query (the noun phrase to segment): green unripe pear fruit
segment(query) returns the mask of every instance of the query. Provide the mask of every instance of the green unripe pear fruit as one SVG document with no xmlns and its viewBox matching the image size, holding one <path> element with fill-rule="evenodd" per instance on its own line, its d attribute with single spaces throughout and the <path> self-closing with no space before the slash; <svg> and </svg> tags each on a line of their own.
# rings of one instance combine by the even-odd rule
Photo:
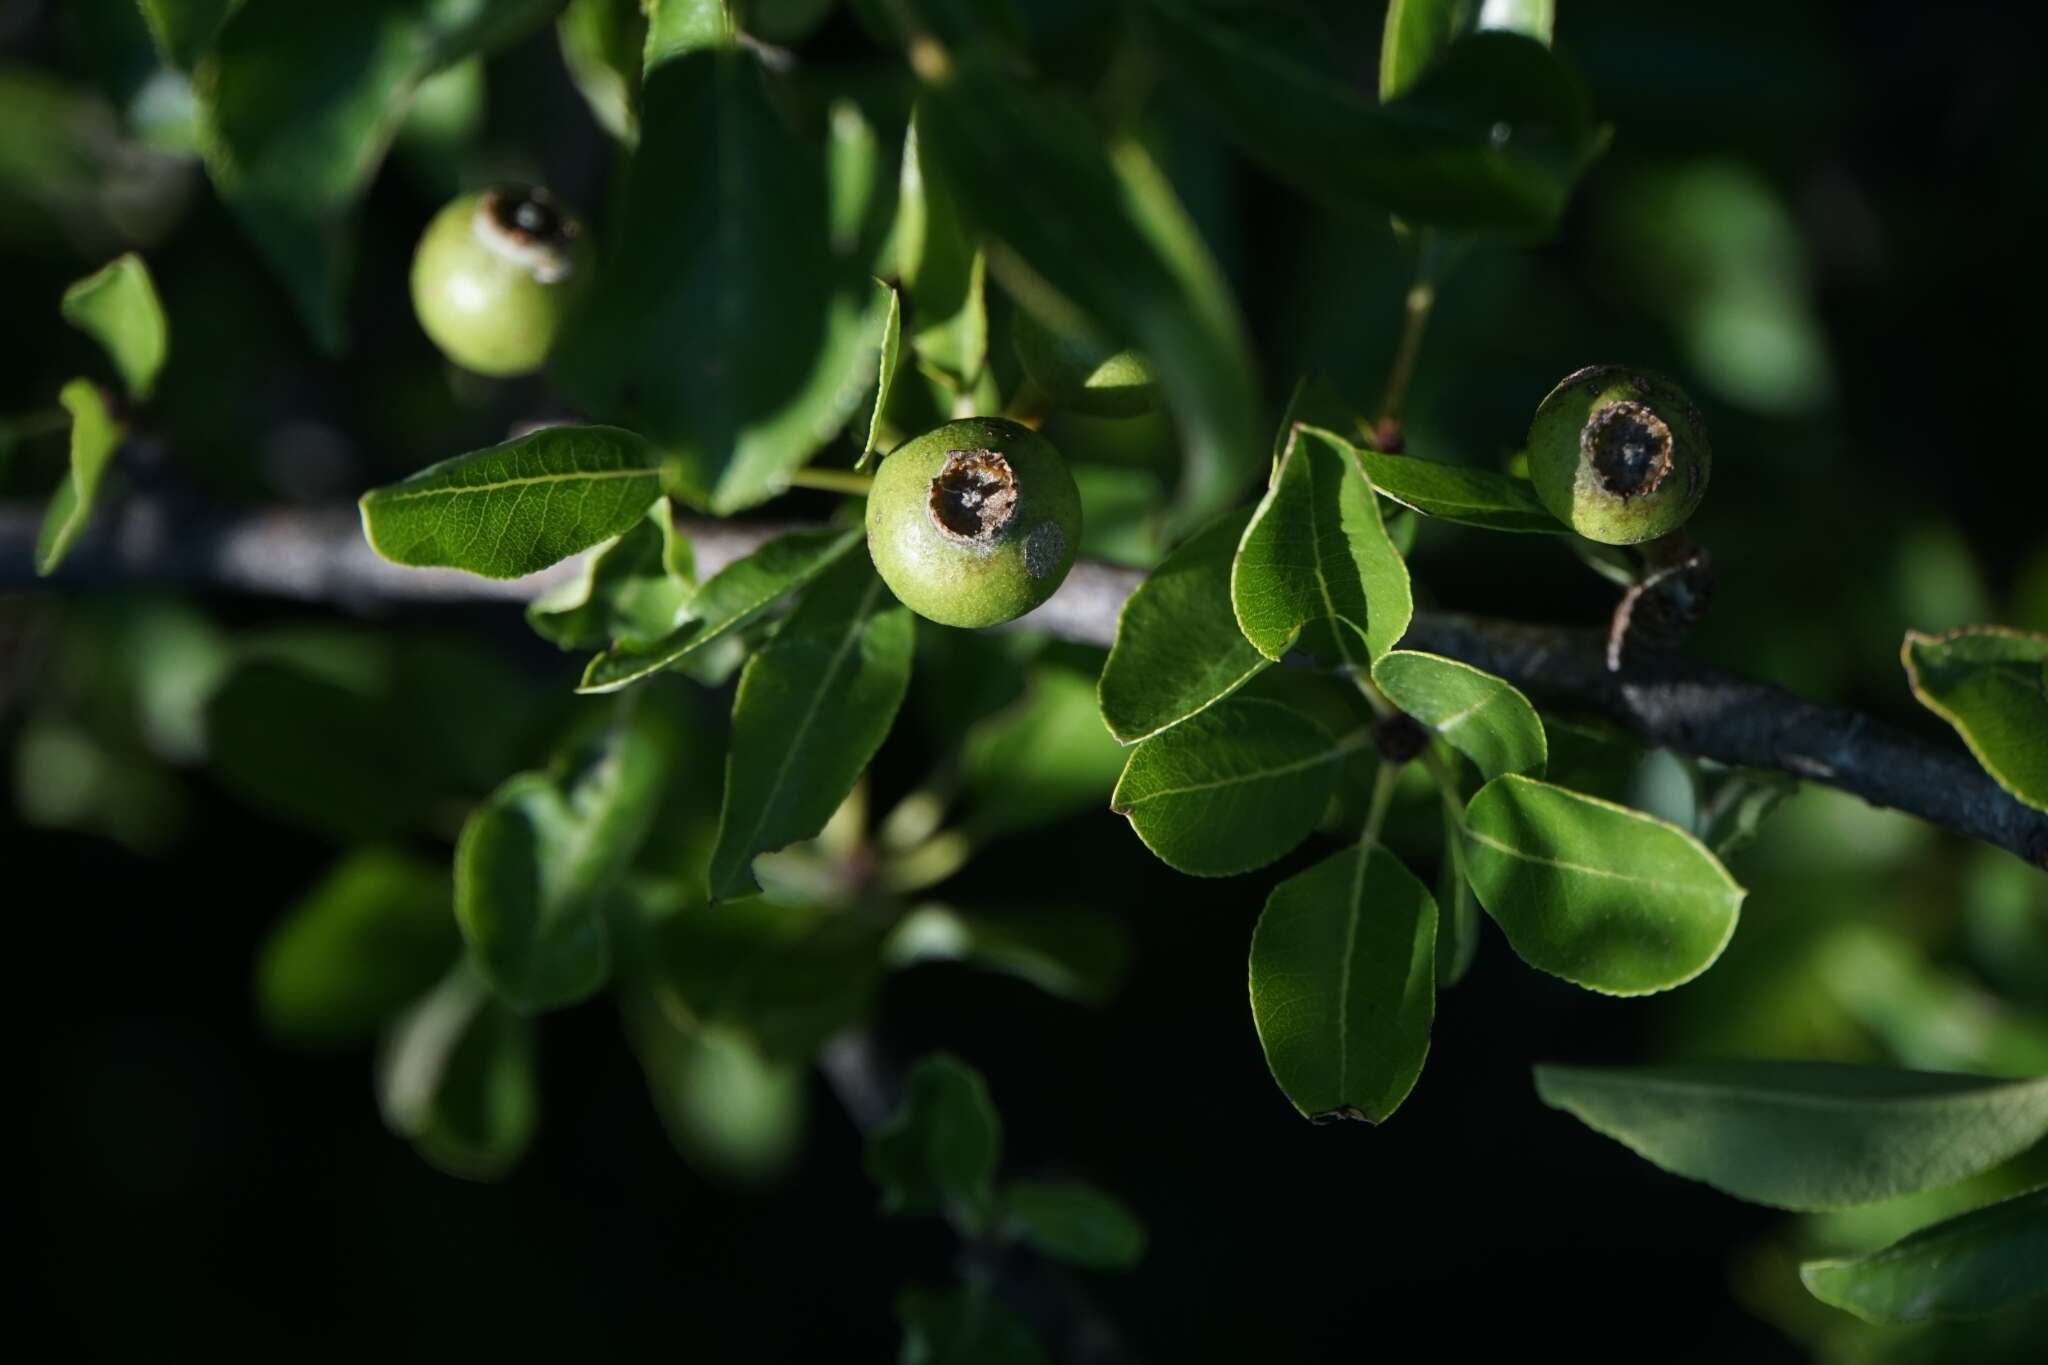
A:
<svg viewBox="0 0 2048 1365">
<path fill-rule="evenodd" d="M 1012 339 L 1019 360 L 1027 376 L 1044 393 L 1052 406 L 1088 416 L 1113 418 L 1140 416 L 1160 406 L 1156 382 L 1148 365 L 1134 350 L 1111 350 L 1084 337 L 1058 334 L 1020 308 L 1013 317 Z"/>
<path fill-rule="evenodd" d="M 542 366 L 566 317 L 590 284 L 594 255 L 583 226 L 544 189 L 509 185 L 455 198 L 437 214 L 421 237 L 410 277 L 414 306 L 423 329 L 450 361 L 478 374 L 502 378 L 532 373 Z"/>
<path fill-rule="evenodd" d="M 878 572 L 898 598 L 913 611 L 937 623 L 959 627 L 984 627 L 1012 620 L 1046 601 L 1066 577 L 1080 540 L 1083 507 L 1074 481 L 1058 451 L 1035 431 L 1005 419 L 977 418 L 949 422 L 900 446 L 880 464 L 867 503 L 868 548 Z"/>
<path fill-rule="evenodd" d="M 1700 414 L 1684 392 L 1666 379 L 1622 366 L 1606 365 L 1584 368 L 1563 379 L 1539 405 L 1528 438 L 1529 473 L 1543 505 L 1585 538 L 1605 544 L 1628 545 L 1653 540 L 1677 530 L 1690 518 L 1706 492 L 1712 454 Z"/>
</svg>

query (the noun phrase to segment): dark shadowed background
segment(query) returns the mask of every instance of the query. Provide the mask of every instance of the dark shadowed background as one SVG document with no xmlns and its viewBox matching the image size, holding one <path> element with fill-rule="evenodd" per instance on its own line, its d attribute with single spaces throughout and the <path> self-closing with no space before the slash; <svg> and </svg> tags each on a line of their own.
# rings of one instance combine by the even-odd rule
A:
<svg viewBox="0 0 2048 1365">
<path fill-rule="evenodd" d="M 253 1011 L 250 968 L 269 929 L 344 845 L 210 764 L 206 722 L 226 640 L 375 653 L 396 633 L 460 655 L 426 708 L 564 708 L 577 664 L 531 636 L 509 607 L 328 612 L 255 600 L 27 590 L 0 593 L 0 842 L 27 1176 L 18 1186 L 35 1328 L 77 1358 L 891 1359 L 898 1288 L 945 1277 L 953 1246 L 937 1224 L 880 1218 L 853 1124 L 815 1076 L 802 1143 L 778 1177 L 750 1182 L 684 1160 L 669 1142 L 606 998 L 541 1023 L 542 1124 L 532 1152 L 498 1185 L 440 1175 L 380 1124 L 367 1048 L 311 1053 L 271 1041 Z M 1799 1300 L 1784 1249 L 1819 1231 L 1664 1175 L 1536 1101 L 1528 1065 L 1722 1054 L 1832 1056 L 1978 1069 L 2045 1069 L 2044 986 L 1984 998 L 2000 1029 L 1957 1041 L 1954 1013 L 1999 966 L 1971 927 L 2013 901 L 2048 910 L 2042 882 L 2002 856 L 1827 795 L 1806 794 L 1732 868 L 1752 890 L 1733 949 L 1710 977 L 1664 998 L 1610 1001 L 1527 970 L 1490 937 L 1469 980 L 1440 1000 L 1428 1070 L 1387 1125 L 1307 1126 L 1268 1078 L 1245 1002 L 1245 944 L 1270 874 L 1199 882 L 1159 865 L 1106 808 L 996 845 L 936 895 L 1015 907 L 1092 905 L 1129 927 L 1133 968 L 1114 1002 L 1090 1008 L 952 965 L 922 965 L 885 983 L 876 1034 L 899 1063 L 942 1046 L 980 1067 L 1004 1116 L 1009 1169 L 1079 1174 L 1121 1194 L 1150 1227 L 1151 1254 L 1135 1274 L 1074 1277 L 1148 1361 L 1338 1359 L 1378 1352 L 1567 1351 L 1584 1360 L 1860 1360 L 1832 1311 Z M 1562 0 L 1557 45 L 1583 72 L 1616 136 L 1551 245 L 1475 254 L 1446 282 L 1411 400 L 1410 449 L 1494 465 L 1555 379 L 1586 362 L 1626 359 L 1680 376 L 1708 414 L 1718 463 L 1696 531 L 1718 558 L 1718 599 L 1693 648 L 1702 657 L 1941 736 L 1910 698 L 1895 658 L 1901 633 L 1987 620 L 2048 631 L 2048 461 L 2041 456 L 2040 224 L 2048 219 L 2048 84 L 2025 5 L 1732 1 L 1707 7 Z M 450 372 L 415 326 L 404 287 L 410 247 L 433 208 L 458 186 L 513 173 L 546 181 L 602 217 L 611 155 L 543 31 L 489 64 L 483 129 L 404 142 L 370 195 L 352 304 L 358 338 L 339 364 L 316 357 L 280 292 L 189 163 L 165 153 L 155 221 L 91 210 L 48 222 L 0 201 L 0 416 L 36 411 L 93 353 L 56 320 L 61 289 L 125 242 L 141 241 L 172 318 L 173 355 L 150 431 L 126 455 L 132 485 L 175 500 L 335 502 L 555 410 L 538 381 L 488 385 Z M 1325 218 L 1218 146 L 1168 94 L 1154 142 L 1248 310 L 1275 414 L 1293 375 L 1317 368 L 1369 405 L 1391 352 L 1405 270 L 1387 231 Z M 151 64 L 126 0 L 0 0 L 0 172 L 40 141 L 19 86 L 30 69 L 137 113 Z M 1612 592 L 1557 545 L 1426 527 L 1414 563 L 1439 604 L 1525 619 L 1596 623 Z M 40 499 L 61 468 L 61 441 L 25 440 L 0 467 L 0 496 Z M 1870 975 L 1894 942 L 1927 950 L 1937 988 L 1908 1008 Z M 918 725 L 902 726 L 875 770 L 877 800 L 906 791 L 929 761 Z M 1321 5 L 1370 89 L 1380 7 Z M 863 41 L 844 17 L 815 41 L 827 55 Z M 787 514 L 822 515 L 832 500 L 800 493 Z"/>
</svg>

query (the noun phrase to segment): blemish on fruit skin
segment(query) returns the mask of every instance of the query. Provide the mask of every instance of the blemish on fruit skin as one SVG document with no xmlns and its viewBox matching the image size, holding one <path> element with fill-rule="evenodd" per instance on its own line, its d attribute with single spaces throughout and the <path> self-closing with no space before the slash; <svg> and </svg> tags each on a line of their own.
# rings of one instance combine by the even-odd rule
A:
<svg viewBox="0 0 2048 1365">
<path fill-rule="evenodd" d="M 1024 563 L 1027 573 L 1036 580 L 1058 573 L 1065 560 L 1066 540 L 1059 526 L 1046 521 L 1034 528 L 1027 538 L 1024 547 Z"/>
</svg>

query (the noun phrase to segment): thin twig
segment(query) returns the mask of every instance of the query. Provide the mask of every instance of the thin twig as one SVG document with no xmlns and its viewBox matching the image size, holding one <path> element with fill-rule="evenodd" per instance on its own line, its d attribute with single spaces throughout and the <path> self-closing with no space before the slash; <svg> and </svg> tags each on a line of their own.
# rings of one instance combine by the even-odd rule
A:
<svg viewBox="0 0 2048 1365">
<path fill-rule="evenodd" d="M 1679 657 L 1647 658 L 1610 673 L 1602 633 L 1420 611 L 1403 644 L 1462 660 L 1512 681 L 1541 703 L 1604 714 L 1653 746 L 1827 785 L 2011 851 L 2036 866 L 2048 867 L 2048 817 L 2007 795 L 1959 746 L 1928 743 L 1858 712 L 1814 702 L 1773 686 Z M 580 570 L 575 560 L 520 580 L 495 581 L 447 570 L 412 570 L 385 563 L 366 547 L 353 509 L 277 510 L 227 517 L 175 511 L 166 503 L 134 498 L 103 517 L 51 580 L 33 576 L 33 554 L 40 509 L 0 506 L 0 589 L 180 586 L 327 603 L 355 611 L 418 603 L 521 602 Z M 1102 648 L 1112 643 L 1120 607 L 1144 576 L 1139 570 L 1082 560 L 1052 599 L 1016 625 Z M 694 541 L 698 571 L 707 576 L 790 526 L 691 519 L 680 526 Z"/>
</svg>

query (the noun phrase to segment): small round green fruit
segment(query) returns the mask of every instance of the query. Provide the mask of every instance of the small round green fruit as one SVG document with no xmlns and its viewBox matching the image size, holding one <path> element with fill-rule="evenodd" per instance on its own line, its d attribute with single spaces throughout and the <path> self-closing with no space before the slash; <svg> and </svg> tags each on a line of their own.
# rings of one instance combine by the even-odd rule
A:
<svg viewBox="0 0 2048 1365">
<path fill-rule="evenodd" d="M 1012 322 L 1012 341 L 1023 370 L 1054 407 L 1089 416 L 1108 418 L 1136 417 L 1158 409 L 1158 387 L 1149 366 L 1134 350 L 1111 350 L 1084 337 L 1058 334 L 1020 308 Z"/>
<path fill-rule="evenodd" d="M 421 325 L 440 350 L 457 365 L 488 377 L 513 377 L 540 369 L 566 317 L 590 284 L 594 254 L 583 226 L 543 188 L 507 185 L 455 198 L 436 215 L 420 239 L 411 274 L 412 299 Z"/>
<path fill-rule="evenodd" d="M 1031 429 L 1002 419 L 978 418 L 949 422 L 901 445 L 881 463 L 867 501 L 867 544 L 876 569 L 898 598 L 916 613 L 942 625 L 973 628 L 1001 624 L 1034 609 L 1053 594 L 1071 567 L 1081 535 L 1082 507 L 1075 481 L 1054 446 Z"/>
<path fill-rule="evenodd" d="M 1705 493 L 1711 468 L 1711 451 L 1701 417 L 1686 393 L 1666 379 L 1626 367 L 1606 365 L 1584 368 L 1563 379 L 1539 405 L 1528 438 L 1529 473 L 1543 505 L 1585 538 L 1605 544 L 1628 545 L 1653 540 L 1677 530 L 1691 517 Z"/>
</svg>

